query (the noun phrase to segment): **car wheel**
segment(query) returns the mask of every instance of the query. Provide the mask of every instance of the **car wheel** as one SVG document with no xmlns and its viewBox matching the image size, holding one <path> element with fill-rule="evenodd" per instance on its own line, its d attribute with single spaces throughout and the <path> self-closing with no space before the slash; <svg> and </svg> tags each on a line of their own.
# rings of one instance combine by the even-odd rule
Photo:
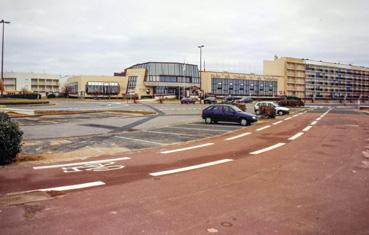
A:
<svg viewBox="0 0 369 235">
<path fill-rule="evenodd" d="M 206 117 L 205 120 L 206 125 L 207 124 L 211 124 L 212 123 L 212 119 L 210 117 Z"/>
<path fill-rule="evenodd" d="M 278 115 L 282 116 L 283 115 L 283 111 L 278 111 Z"/>
<path fill-rule="evenodd" d="M 260 111 L 259 110 L 255 110 L 255 114 L 258 115 L 260 114 Z"/>
<path fill-rule="evenodd" d="M 241 119 L 240 124 L 243 126 L 247 126 L 248 125 L 248 121 L 245 119 Z"/>
</svg>

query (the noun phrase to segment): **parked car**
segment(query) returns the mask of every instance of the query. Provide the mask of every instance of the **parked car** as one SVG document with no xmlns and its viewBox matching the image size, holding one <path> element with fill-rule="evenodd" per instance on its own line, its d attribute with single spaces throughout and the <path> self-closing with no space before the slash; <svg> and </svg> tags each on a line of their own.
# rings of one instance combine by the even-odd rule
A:
<svg viewBox="0 0 369 235">
<path fill-rule="evenodd" d="M 304 103 L 302 99 L 298 97 L 292 96 L 285 96 L 277 103 L 281 106 L 293 107 L 297 107 L 304 106 Z"/>
<path fill-rule="evenodd" d="M 208 97 L 204 99 L 204 104 L 216 104 L 217 102 L 216 97 Z"/>
<path fill-rule="evenodd" d="M 180 104 L 195 104 L 195 100 L 191 98 L 187 97 L 183 97 L 180 102 L 182 103 Z"/>
<path fill-rule="evenodd" d="M 223 122 L 234 122 L 239 123 L 243 126 L 249 125 L 252 123 L 257 122 L 257 116 L 246 112 L 244 112 L 237 107 L 233 105 L 221 104 L 217 104 L 209 106 L 202 111 L 202 118 L 206 121 L 204 122 L 208 124 L 212 123 L 216 123 L 220 121 Z"/>
<path fill-rule="evenodd" d="M 243 97 L 235 102 L 240 103 L 244 103 L 242 104 L 248 103 L 252 103 L 253 101 L 254 100 L 250 97 Z"/>
<path fill-rule="evenodd" d="M 222 100 L 222 104 L 234 104 L 238 99 L 239 101 L 239 98 L 232 96 L 227 96 Z"/>
<path fill-rule="evenodd" d="M 273 102 L 263 101 L 265 102 L 257 102 L 254 107 L 255 114 L 260 114 L 260 106 L 270 106 L 274 108 L 276 113 L 276 114 L 280 115 L 289 114 L 290 110 L 289 108 L 280 106 L 277 104 Z"/>
</svg>

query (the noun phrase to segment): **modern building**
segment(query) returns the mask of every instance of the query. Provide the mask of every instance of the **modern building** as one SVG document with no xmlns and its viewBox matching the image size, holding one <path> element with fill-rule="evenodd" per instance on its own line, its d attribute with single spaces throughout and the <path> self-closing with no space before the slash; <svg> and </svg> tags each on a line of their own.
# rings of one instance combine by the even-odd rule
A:
<svg viewBox="0 0 369 235">
<path fill-rule="evenodd" d="M 201 72 L 201 79 L 202 89 L 206 95 L 225 96 L 229 95 L 236 96 L 241 96 L 264 97 L 273 97 L 284 91 L 279 89 L 281 89 L 283 81 L 283 77 L 278 76 L 250 74 L 239 73 L 221 72 L 217 72 L 208 71 L 204 72 Z"/>
<path fill-rule="evenodd" d="M 346 99 L 356 99 L 360 98 L 365 99 L 369 99 L 369 68 L 365 67 L 355 66 L 348 64 L 344 64 L 328 62 L 317 61 L 306 59 L 302 59 L 287 57 L 280 58 L 276 58 L 272 61 L 264 61 L 264 74 L 270 74 L 282 76 L 284 80 L 284 86 L 282 89 L 285 95 L 289 95 L 307 99 L 323 99 L 327 100 Z"/>
<path fill-rule="evenodd" d="M 122 78 L 127 85 L 124 91 L 127 94 L 137 94 L 140 98 L 144 96 L 157 96 L 164 95 L 183 96 L 195 93 L 200 89 L 200 84 L 199 71 L 197 65 L 171 62 L 146 62 L 148 63 L 136 64 L 126 69 L 121 73 L 115 73 L 114 75 Z"/>
<path fill-rule="evenodd" d="M 4 75 L 4 93 L 8 93 L 30 92 L 47 94 L 52 93 L 56 93 L 60 92 L 62 83 L 65 79 L 65 77 L 60 75 L 39 73 L 31 73 L 9 72 L 5 72 Z"/>
</svg>

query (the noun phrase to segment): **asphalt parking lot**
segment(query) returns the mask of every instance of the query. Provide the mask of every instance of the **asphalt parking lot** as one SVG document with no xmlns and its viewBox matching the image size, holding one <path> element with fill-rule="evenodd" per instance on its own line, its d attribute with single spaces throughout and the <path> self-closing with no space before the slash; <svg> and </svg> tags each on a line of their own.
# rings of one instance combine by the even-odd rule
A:
<svg viewBox="0 0 369 235">
<path fill-rule="evenodd" d="M 208 105 L 198 104 L 183 105 L 174 103 L 164 104 L 131 104 L 116 102 L 87 101 L 67 102 L 62 101 L 47 108 L 51 110 L 68 110 L 77 108 L 86 109 L 107 107 L 112 110 L 148 111 L 155 112 L 157 115 L 139 116 L 135 116 L 112 112 L 103 112 L 63 115 L 20 118 L 16 119 L 24 132 L 23 154 L 31 155 L 38 154 L 62 154 L 69 153 L 78 157 L 88 154 L 97 156 L 110 151 L 116 151 L 121 152 L 138 149 L 147 148 L 195 140 L 222 134 L 242 128 L 248 128 L 232 123 L 216 124 L 206 125 L 201 118 L 202 109 Z M 247 104 L 247 111 L 253 113 L 253 104 Z M 94 154 L 90 153 L 94 150 Z M 48 107 L 41 107 L 45 109 Z"/>
</svg>

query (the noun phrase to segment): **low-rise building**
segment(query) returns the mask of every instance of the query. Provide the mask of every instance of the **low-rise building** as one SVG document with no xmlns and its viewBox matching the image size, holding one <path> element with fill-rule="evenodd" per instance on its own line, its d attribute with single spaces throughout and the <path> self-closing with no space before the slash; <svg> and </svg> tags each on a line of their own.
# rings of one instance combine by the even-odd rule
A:
<svg viewBox="0 0 369 235">
<path fill-rule="evenodd" d="M 71 97 L 120 97 L 124 96 L 125 92 L 126 83 L 121 77 L 111 76 L 84 75 L 74 76 L 70 77 L 67 81 L 66 88 L 66 93 Z"/>
<path fill-rule="evenodd" d="M 283 77 L 272 75 L 259 75 L 255 74 L 235 73 L 225 72 L 203 71 L 201 74 L 201 87 L 205 94 L 206 95 L 225 96 L 229 95 L 236 96 L 269 97 L 274 97 L 283 92 Z"/>
<path fill-rule="evenodd" d="M 3 76 L 4 76 L 4 93 L 10 93 L 29 92 L 49 94 L 52 93 L 57 93 L 61 91 L 62 84 L 61 83 L 65 80 L 65 76 L 57 75 L 53 74 L 35 73 L 10 72 L 5 72 Z"/>
</svg>

